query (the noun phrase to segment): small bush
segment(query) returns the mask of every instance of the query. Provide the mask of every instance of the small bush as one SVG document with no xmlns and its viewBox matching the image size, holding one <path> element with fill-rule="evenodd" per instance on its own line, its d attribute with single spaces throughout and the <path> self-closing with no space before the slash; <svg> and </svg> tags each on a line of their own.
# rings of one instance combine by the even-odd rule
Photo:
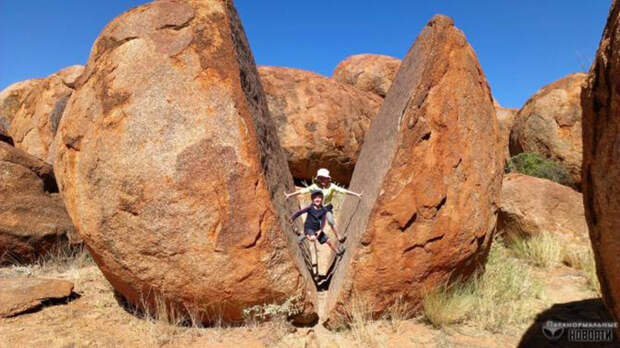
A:
<svg viewBox="0 0 620 348">
<path fill-rule="evenodd" d="M 560 164 L 552 160 L 546 159 L 538 154 L 529 152 L 524 152 L 510 158 L 507 163 L 505 169 L 506 173 L 516 172 L 535 177 L 547 179 L 563 185 L 574 187 L 575 183 L 566 168 L 565 168 Z"/>
<path fill-rule="evenodd" d="M 587 280 L 588 288 L 600 295 L 601 293 L 600 285 L 596 271 L 596 267 L 593 252 L 590 246 L 586 247 L 576 248 L 565 248 L 562 262 L 572 268 L 582 271 Z"/>
</svg>

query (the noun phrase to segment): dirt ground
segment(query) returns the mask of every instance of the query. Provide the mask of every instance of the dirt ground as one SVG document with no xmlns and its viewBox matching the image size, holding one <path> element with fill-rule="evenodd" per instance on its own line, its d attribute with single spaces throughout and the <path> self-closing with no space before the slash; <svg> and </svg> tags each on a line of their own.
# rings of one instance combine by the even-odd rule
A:
<svg viewBox="0 0 620 348">
<path fill-rule="evenodd" d="M 350 329 L 332 332 L 319 325 L 312 328 L 296 328 L 283 321 L 249 325 L 244 327 L 215 327 L 207 328 L 176 326 L 155 319 L 133 314 L 118 302 L 111 287 L 92 261 L 86 260 L 62 265 L 52 264 L 19 267 L 15 266 L 0 268 L 0 277 L 30 276 L 71 280 L 75 285 L 75 297 L 65 303 L 47 305 L 36 311 L 0 320 L 0 347 L 23 347 L 27 346 L 52 347 L 174 347 L 178 346 L 193 347 L 366 347 L 486 347 L 547 346 L 537 326 L 540 320 L 554 313 L 577 320 L 581 316 L 595 313 L 602 307 L 595 293 L 587 287 L 585 277 L 579 271 L 563 266 L 546 269 L 532 268 L 534 277 L 538 278 L 544 286 L 544 300 L 535 300 L 539 319 L 514 327 L 504 328 L 501 333 L 485 331 L 464 323 L 438 329 L 431 326 L 422 319 L 370 321 L 356 324 Z"/>
</svg>

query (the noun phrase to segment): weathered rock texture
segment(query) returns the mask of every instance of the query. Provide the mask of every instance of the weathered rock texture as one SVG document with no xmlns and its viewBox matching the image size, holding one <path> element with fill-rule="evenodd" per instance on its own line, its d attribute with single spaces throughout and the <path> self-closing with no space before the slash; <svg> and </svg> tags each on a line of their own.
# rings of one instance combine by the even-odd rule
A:
<svg viewBox="0 0 620 348">
<path fill-rule="evenodd" d="M 48 153 L 67 102 L 73 91 L 75 81 L 85 68 L 79 65 L 75 65 L 62 70 L 45 78 L 23 81 L 9 87 L 0 94 L 1 113 L 0 117 L 4 118 L 8 132 L 17 148 L 21 149 L 43 160 L 48 160 Z"/>
<path fill-rule="evenodd" d="M 64 248 L 80 242 L 72 223 L 66 211 L 62 200 L 58 193 L 52 169 L 50 165 L 4 142 L 0 143 L 0 264 L 13 263 L 26 263 L 31 262 L 59 248 Z"/>
<path fill-rule="evenodd" d="M 0 318 L 4 318 L 14 316 L 24 312 L 38 308 L 47 300 L 57 300 L 69 297 L 72 293 L 74 285 L 70 281 L 51 279 L 25 278 L 11 278 L 9 279 L 0 279 Z"/>
<path fill-rule="evenodd" d="M 469 275 L 486 255 L 496 223 L 501 181 L 503 173 L 499 159 L 502 155 L 497 143 L 498 127 L 490 91 L 475 54 L 463 34 L 447 16 L 434 16 L 423 30 L 404 60 L 382 107 L 370 127 L 351 181 L 352 191 L 364 191 L 363 199 L 345 199 L 338 224 L 348 236 L 347 250 L 331 283 L 325 308 L 329 325 L 335 325 L 355 299 L 368 300 L 373 314 L 378 315 L 400 298 L 413 307 L 418 306 L 426 291 L 455 277 Z"/>
<path fill-rule="evenodd" d="M 115 289 L 136 305 L 152 305 L 158 296 L 171 306 L 193 312 L 207 322 L 220 318 L 225 321 L 241 321 L 243 309 L 257 304 L 280 303 L 294 296 L 304 313 L 313 314 L 313 285 L 296 243 L 296 236 L 287 228 L 286 217 L 294 207 L 285 205 L 283 192 L 293 190 L 293 182 L 271 118 L 245 34 L 231 1 L 217 0 L 159 1 L 132 9 L 108 24 L 95 42 L 87 66 L 65 111 L 57 139 L 56 174 L 70 215 L 99 267 Z"/>
<path fill-rule="evenodd" d="M 324 167 L 329 169 L 335 181 L 345 184 L 349 183 L 366 132 L 372 119 L 376 114 L 382 102 L 381 98 L 371 93 L 360 91 L 355 88 L 332 80 L 317 74 L 297 69 L 276 67 L 259 67 L 259 72 L 266 94 L 269 111 L 276 124 L 281 144 L 286 151 L 290 169 L 294 178 L 311 180 L 318 169 Z"/>
<path fill-rule="evenodd" d="M 499 145 L 502 150 L 504 154 L 504 159 L 506 160 L 510 158 L 509 143 L 510 135 L 515 119 L 518 109 L 514 108 L 507 108 L 503 107 L 498 103 L 494 100 L 495 111 L 498 120 L 499 130 Z"/>
<path fill-rule="evenodd" d="M 516 117 L 510 137 L 510 152 L 512 156 L 522 152 L 535 152 L 547 158 L 560 162 L 570 173 L 577 186 L 581 184 L 582 141 L 581 132 L 582 111 L 580 101 L 580 97 L 582 86 L 586 78 L 586 74 L 576 73 L 565 77 L 544 87 L 533 95 L 519 111 Z"/>
<path fill-rule="evenodd" d="M 614 0 L 607 21 L 594 63 L 582 94 L 583 118 L 583 187 L 585 211 L 597 266 L 597 271 L 605 304 L 610 310 L 616 321 L 620 321 L 620 263 L 618 259 L 620 252 L 620 47 L 620 3 Z"/>
<path fill-rule="evenodd" d="M 501 201 L 498 223 L 498 230 L 509 238 L 514 236 L 531 237 L 543 233 L 552 233 L 562 240 L 564 245 L 572 244 L 579 245 L 589 245 L 582 197 L 580 193 L 566 186 L 547 180 L 520 174 L 509 174 L 503 178 Z"/>
<path fill-rule="evenodd" d="M 400 59 L 394 58 L 389 56 L 372 54 L 358 54 L 350 57 L 339 63 L 334 72 L 332 78 L 340 82 L 351 85 L 364 91 L 375 93 L 383 97 L 385 97 L 395 77 L 401 63 Z"/>
</svg>

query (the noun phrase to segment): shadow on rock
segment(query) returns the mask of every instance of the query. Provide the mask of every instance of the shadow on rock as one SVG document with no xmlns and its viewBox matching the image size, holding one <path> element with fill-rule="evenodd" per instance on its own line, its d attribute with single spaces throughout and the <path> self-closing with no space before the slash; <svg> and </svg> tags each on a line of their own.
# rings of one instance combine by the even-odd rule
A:
<svg viewBox="0 0 620 348">
<path fill-rule="evenodd" d="M 570 348 L 585 347 L 618 347 L 619 342 L 612 329 L 612 336 L 613 342 L 579 342 L 569 341 L 568 336 L 568 329 L 553 330 L 544 332 L 542 331 L 548 321 L 564 323 L 570 323 L 585 322 L 590 323 L 613 322 L 612 318 L 600 299 L 590 299 L 579 301 L 557 304 L 538 314 L 534 323 L 530 326 L 521 339 L 518 346 L 519 348 L 532 347 L 566 347 Z"/>
</svg>

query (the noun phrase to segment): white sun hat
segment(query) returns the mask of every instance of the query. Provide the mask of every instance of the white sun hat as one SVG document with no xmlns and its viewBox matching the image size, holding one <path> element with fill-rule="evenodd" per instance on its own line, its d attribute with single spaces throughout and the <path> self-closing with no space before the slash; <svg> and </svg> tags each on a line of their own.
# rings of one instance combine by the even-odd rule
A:
<svg viewBox="0 0 620 348">
<path fill-rule="evenodd" d="M 329 170 L 324 168 L 322 168 L 317 171 L 316 177 L 322 177 L 329 178 L 331 179 Z"/>
</svg>

